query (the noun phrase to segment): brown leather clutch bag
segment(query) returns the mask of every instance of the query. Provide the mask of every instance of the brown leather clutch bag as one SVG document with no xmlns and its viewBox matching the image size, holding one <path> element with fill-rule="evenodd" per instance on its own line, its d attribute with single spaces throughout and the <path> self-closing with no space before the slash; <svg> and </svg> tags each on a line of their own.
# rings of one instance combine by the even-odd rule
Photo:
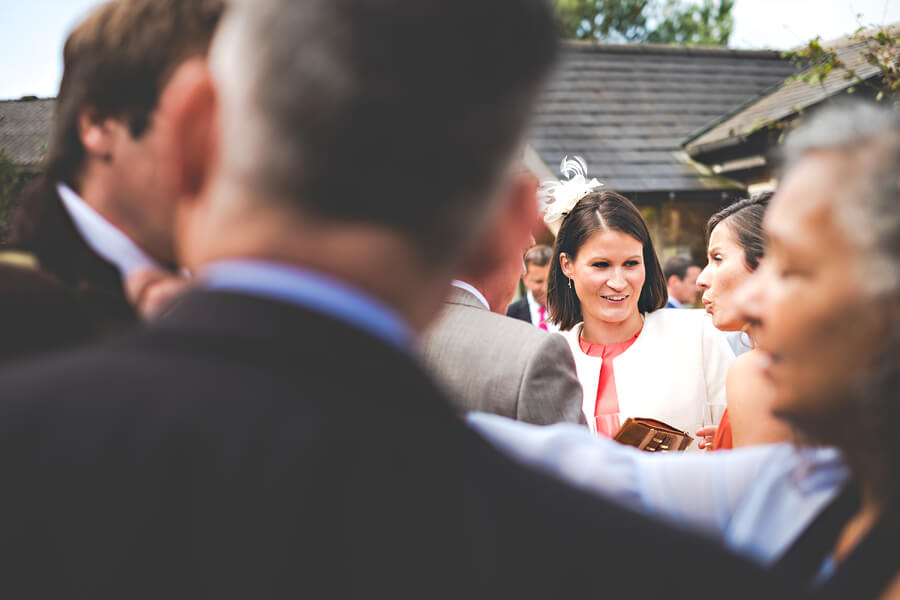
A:
<svg viewBox="0 0 900 600">
<path fill-rule="evenodd" d="M 618 442 L 636 447 L 641 450 L 652 452 L 678 451 L 686 449 L 694 439 L 687 433 L 677 429 L 661 421 L 650 418 L 628 418 L 613 438 Z"/>
</svg>

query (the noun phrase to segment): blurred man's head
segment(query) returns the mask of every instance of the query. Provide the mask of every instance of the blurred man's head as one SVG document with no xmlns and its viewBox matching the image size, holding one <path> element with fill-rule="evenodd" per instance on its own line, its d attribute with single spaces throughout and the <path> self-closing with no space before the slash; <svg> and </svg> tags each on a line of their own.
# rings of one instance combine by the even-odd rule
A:
<svg viewBox="0 0 900 600">
<path fill-rule="evenodd" d="M 526 272 L 522 279 L 526 287 L 532 294 L 539 305 L 543 307 L 547 306 L 547 286 L 551 259 L 553 253 L 551 247 L 544 245 L 536 245 L 528 250 L 525 255 L 524 260 Z"/>
<path fill-rule="evenodd" d="M 211 234 L 181 235 L 188 263 L 200 263 L 226 255 L 254 253 L 308 264 L 387 295 L 393 286 L 394 303 L 409 302 L 415 294 L 424 295 L 437 277 L 446 283 L 467 249 L 484 233 L 517 183 L 517 155 L 536 93 L 551 64 L 556 45 L 550 8 L 543 0 L 388 0 L 374 3 L 349 0 L 311 0 L 300 4 L 286 0 L 240 0 L 232 5 L 211 50 L 211 79 L 186 82 L 171 165 L 184 193 L 204 200 L 185 210 L 182 222 L 242 223 L 235 238 L 215 241 L 219 251 L 210 251 Z M 405 289 L 413 269 L 418 280 L 415 289 Z"/>
<path fill-rule="evenodd" d="M 675 256 L 666 261 L 663 270 L 667 285 L 668 296 L 676 300 L 681 304 L 693 304 L 699 291 L 696 281 L 702 269 L 689 256 Z"/>
<path fill-rule="evenodd" d="M 469 253 L 456 276 L 479 289 L 487 300 L 491 311 L 505 315 L 508 306 L 513 298 L 520 278 L 526 276 L 523 255 L 534 243 L 532 232 L 539 218 L 537 193 L 538 183 L 536 176 L 522 170 L 514 180 L 514 184 L 507 187 L 507 191 L 500 201 L 500 212 Z"/>
<path fill-rule="evenodd" d="M 159 123 L 167 119 L 167 95 L 172 77 L 186 61 L 204 59 L 223 8 L 222 0 L 114 0 L 99 7 L 71 33 L 64 46 L 64 70 L 56 105 L 56 115 L 46 161 L 48 175 L 52 180 L 65 182 L 113 224 L 159 260 L 170 261 L 173 257 L 172 229 L 176 191 L 159 176 L 160 152 Z"/>
</svg>

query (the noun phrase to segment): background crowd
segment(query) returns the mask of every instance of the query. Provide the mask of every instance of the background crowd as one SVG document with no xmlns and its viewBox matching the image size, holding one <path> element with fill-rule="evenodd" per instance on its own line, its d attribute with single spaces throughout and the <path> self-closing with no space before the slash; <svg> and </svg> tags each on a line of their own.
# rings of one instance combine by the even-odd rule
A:
<svg viewBox="0 0 900 600">
<path fill-rule="evenodd" d="M 560 180 L 541 183 L 523 167 L 523 134 L 558 51 L 553 15 L 544 0 L 234 0 L 112 0 L 89 15 L 68 37 L 53 132 L 43 170 L 21 197 L 0 262 L 0 472 L 6 484 L 0 498 L 0 588 L 17 597 L 269 597 L 295 595 L 479 598 L 686 597 L 706 592 L 727 598 L 900 598 L 900 443 L 893 430 L 900 414 L 900 112 L 863 102 L 830 106 L 802 121 L 783 144 L 778 189 L 725 206 L 708 221 L 706 264 L 679 255 L 661 263 L 645 218 L 630 199 L 601 185 L 580 156 L 563 160 Z M 628 419 L 653 418 L 697 439 L 685 452 L 644 452 L 612 440 Z M 552 246 L 534 243 L 543 224 L 555 234 Z M 396 164 L 405 165 L 402 181 L 383 177 Z"/>
</svg>

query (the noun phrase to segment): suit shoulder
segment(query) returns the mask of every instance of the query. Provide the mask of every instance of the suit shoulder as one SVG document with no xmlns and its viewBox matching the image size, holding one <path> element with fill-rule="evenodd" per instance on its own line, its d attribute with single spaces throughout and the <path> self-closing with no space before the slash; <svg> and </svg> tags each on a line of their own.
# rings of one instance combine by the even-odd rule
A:
<svg viewBox="0 0 900 600">
<path fill-rule="evenodd" d="M 526 364 L 533 356 L 542 352 L 545 344 L 552 348 L 560 342 L 565 346 L 565 342 L 559 335 L 549 333 L 521 320 L 466 306 L 450 306 L 423 336 L 423 351 L 433 360 L 444 361 L 451 353 L 459 358 L 460 353 L 465 354 L 465 361 L 475 361 L 484 356 L 502 356 L 506 365 Z"/>
<path fill-rule="evenodd" d="M 507 310 L 507 315 L 510 315 L 514 313 L 519 313 L 529 310 L 526 296 L 519 299 L 509 304 Z"/>
<path fill-rule="evenodd" d="M 644 318 L 645 327 L 654 330 L 690 333 L 694 331 L 697 335 L 705 328 L 707 320 L 712 327 L 710 320 L 704 310 L 699 309 L 663 308 L 646 314 Z"/>
</svg>

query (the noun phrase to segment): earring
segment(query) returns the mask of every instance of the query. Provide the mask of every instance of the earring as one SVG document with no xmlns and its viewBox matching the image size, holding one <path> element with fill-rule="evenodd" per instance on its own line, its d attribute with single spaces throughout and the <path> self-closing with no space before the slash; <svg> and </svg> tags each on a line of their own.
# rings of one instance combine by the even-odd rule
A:
<svg viewBox="0 0 900 600">
<path fill-rule="evenodd" d="M 572 289 L 573 287 L 572 279 L 570 277 L 568 280 L 568 285 L 569 289 Z"/>
</svg>

